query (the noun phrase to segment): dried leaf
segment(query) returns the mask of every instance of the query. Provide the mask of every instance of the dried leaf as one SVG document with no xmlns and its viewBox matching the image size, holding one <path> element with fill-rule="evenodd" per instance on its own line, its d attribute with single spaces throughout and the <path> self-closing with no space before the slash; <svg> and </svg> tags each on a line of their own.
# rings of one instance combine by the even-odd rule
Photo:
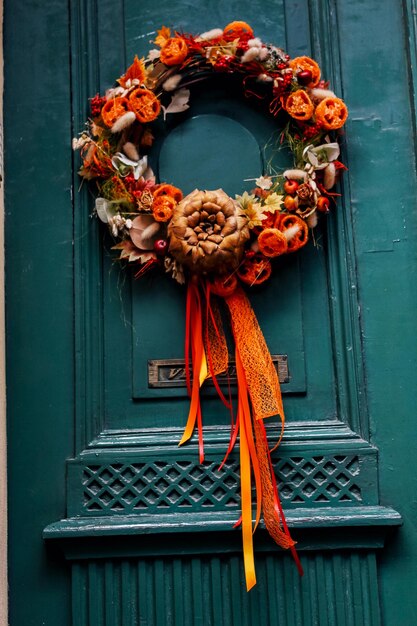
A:
<svg viewBox="0 0 417 626">
<path fill-rule="evenodd" d="M 166 107 L 162 106 L 165 121 L 167 113 L 177 113 L 185 111 L 189 108 L 189 104 L 190 90 L 185 88 L 180 89 L 172 96 L 170 104 Z"/>
<path fill-rule="evenodd" d="M 130 240 L 125 240 L 120 243 L 112 247 L 113 250 L 121 250 L 120 259 L 128 259 L 129 262 L 133 262 L 138 261 L 143 264 L 147 262 L 152 259 L 156 259 L 156 255 L 154 252 L 146 251 L 140 249 L 135 246 Z"/>
</svg>

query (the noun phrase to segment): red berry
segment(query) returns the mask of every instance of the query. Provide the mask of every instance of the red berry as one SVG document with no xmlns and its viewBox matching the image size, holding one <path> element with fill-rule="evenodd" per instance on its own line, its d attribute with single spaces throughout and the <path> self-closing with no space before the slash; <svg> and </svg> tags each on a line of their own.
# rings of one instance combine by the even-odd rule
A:
<svg viewBox="0 0 417 626">
<path fill-rule="evenodd" d="M 163 239 L 159 239 L 155 241 L 154 246 L 154 250 L 157 255 L 162 256 L 166 254 L 168 246 L 168 244 L 167 240 Z"/>
<path fill-rule="evenodd" d="M 295 211 L 298 207 L 298 198 L 295 198 L 289 195 L 287 195 L 284 199 L 284 205 L 287 211 Z"/>
<path fill-rule="evenodd" d="M 324 213 L 328 213 L 330 209 L 330 202 L 328 198 L 323 196 L 320 196 L 317 202 L 317 210 Z"/>
<path fill-rule="evenodd" d="M 295 180 L 287 180 L 284 184 L 284 190 L 286 193 L 291 195 L 296 193 L 297 189 L 298 189 L 299 185 Z"/>
<path fill-rule="evenodd" d="M 298 82 L 302 85 L 308 85 L 313 79 L 312 72 L 309 70 L 303 70 L 299 72 L 298 71 L 297 78 Z"/>
</svg>

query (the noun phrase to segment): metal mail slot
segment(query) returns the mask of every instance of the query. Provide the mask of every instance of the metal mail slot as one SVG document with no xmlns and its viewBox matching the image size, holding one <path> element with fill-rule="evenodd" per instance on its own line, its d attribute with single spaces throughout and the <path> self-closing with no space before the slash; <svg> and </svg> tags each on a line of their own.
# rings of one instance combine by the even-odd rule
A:
<svg viewBox="0 0 417 626">
<path fill-rule="evenodd" d="M 186 372 L 184 359 L 161 359 L 157 360 L 148 360 L 148 386 L 151 388 L 174 388 L 186 386 Z M 288 359 L 287 355 L 271 355 L 278 374 L 279 380 L 282 385 L 290 382 L 288 366 Z M 228 380 L 232 384 L 236 384 L 237 380 L 235 361 L 231 359 L 227 371 L 217 376 L 218 384 L 228 384 Z M 209 378 L 207 384 L 213 384 Z"/>
</svg>

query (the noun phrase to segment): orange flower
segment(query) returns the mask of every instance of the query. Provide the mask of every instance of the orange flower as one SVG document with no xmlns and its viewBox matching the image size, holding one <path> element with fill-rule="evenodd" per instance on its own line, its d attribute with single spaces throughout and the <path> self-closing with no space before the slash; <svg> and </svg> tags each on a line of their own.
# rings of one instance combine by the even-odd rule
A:
<svg viewBox="0 0 417 626">
<path fill-rule="evenodd" d="M 169 28 L 164 26 L 163 25 L 161 29 L 157 31 L 158 35 L 154 41 L 155 44 L 161 47 L 163 47 L 167 41 L 170 37 L 171 32 Z"/>
<path fill-rule="evenodd" d="M 133 64 L 128 68 L 123 76 L 119 78 L 117 82 L 123 87 L 126 88 L 126 84 L 128 80 L 138 79 L 140 84 L 143 82 L 146 76 L 146 71 L 143 63 L 143 59 L 139 60 L 137 54 L 134 59 Z"/>
<path fill-rule="evenodd" d="M 287 241 L 283 233 L 279 230 L 275 228 L 266 228 L 258 236 L 259 251 L 267 257 L 277 257 L 287 252 Z"/>
<path fill-rule="evenodd" d="M 116 121 L 125 114 L 131 110 L 130 104 L 128 99 L 124 97 L 115 97 L 117 98 L 112 98 L 106 102 L 101 111 L 102 118 L 105 125 L 111 128 Z"/>
<path fill-rule="evenodd" d="M 242 21 L 235 21 L 230 23 L 224 28 L 223 32 L 224 36 L 234 38 L 239 38 L 243 35 L 248 35 L 253 38 L 254 33 L 252 28 L 246 22 Z"/>
<path fill-rule="evenodd" d="M 176 200 L 172 197 L 167 195 L 158 196 L 154 201 L 152 209 L 154 219 L 158 222 L 166 222 L 170 220 L 172 216 L 173 210 L 177 204 Z"/>
<path fill-rule="evenodd" d="M 143 123 L 151 122 L 157 118 L 160 112 L 160 102 L 153 92 L 144 88 L 137 88 L 129 95 L 129 100 L 131 108 L 135 113 L 138 120 Z"/>
<path fill-rule="evenodd" d="M 153 195 L 155 198 L 163 196 L 171 196 L 177 203 L 181 201 L 183 197 L 182 191 L 174 186 L 169 184 L 161 184 L 153 191 Z"/>
<path fill-rule="evenodd" d="M 289 114 L 289 115 L 295 119 L 303 121 L 309 120 L 312 116 L 314 111 L 314 106 L 305 90 L 300 89 L 295 91 L 289 95 L 285 102 L 285 109 Z"/>
<path fill-rule="evenodd" d="M 335 97 L 329 97 L 323 99 L 317 106 L 315 112 L 316 122 L 320 122 L 325 130 L 334 130 L 342 127 L 346 121 L 348 114 L 348 110 L 343 100 Z"/>
<path fill-rule="evenodd" d="M 312 59 L 306 56 L 300 56 L 302 57 L 297 57 L 289 61 L 290 67 L 296 72 L 308 70 L 312 73 L 312 81 L 306 85 L 310 88 L 315 87 L 319 83 L 321 74 L 320 69 L 317 63 Z"/>
<path fill-rule="evenodd" d="M 188 47 L 185 40 L 180 37 L 175 37 L 167 40 L 163 46 L 161 50 L 160 58 L 161 62 L 168 66 L 172 66 L 181 64 L 187 56 L 188 52 Z"/>
<path fill-rule="evenodd" d="M 298 226 L 298 232 L 290 238 L 287 242 L 288 249 L 286 250 L 289 252 L 293 252 L 301 248 L 307 243 L 308 239 L 308 227 L 305 221 L 299 217 L 295 215 L 289 215 L 283 214 L 280 218 L 278 225 L 279 230 L 283 232 L 288 229 L 294 226 Z"/>
</svg>

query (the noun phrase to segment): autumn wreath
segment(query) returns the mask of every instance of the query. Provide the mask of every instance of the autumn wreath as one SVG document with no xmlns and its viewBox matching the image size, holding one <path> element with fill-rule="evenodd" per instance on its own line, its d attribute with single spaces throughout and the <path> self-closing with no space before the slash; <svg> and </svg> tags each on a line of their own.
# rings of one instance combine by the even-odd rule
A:
<svg viewBox="0 0 417 626">
<path fill-rule="evenodd" d="M 197 36 L 161 28 L 154 41 L 157 47 L 151 50 L 146 59 L 135 58 L 131 66 L 103 96 L 97 95 L 91 99 L 91 115 L 86 129 L 73 143 L 82 153 L 81 177 L 96 182 L 95 214 L 107 225 L 117 242 L 114 246 L 119 258 L 134 267 L 136 278 L 153 268 L 160 268 L 180 283 L 187 283 L 185 353 L 190 410 L 181 444 L 190 439 L 197 425 L 201 461 L 204 456 L 199 390 L 205 379 L 211 377 L 220 396 L 233 415 L 232 401 L 224 396 L 216 380 L 216 375 L 225 370 L 228 362 L 228 351 L 216 296 L 223 298 L 229 311 L 235 344 L 235 354 L 238 379 L 238 404 L 227 455 L 239 436 L 240 448 L 243 546 L 247 589 L 256 583 L 253 558 L 251 479 L 253 475 L 256 489 L 256 528 L 262 513 L 266 528 L 278 544 L 291 550 L 301 572 L 297 555 L 281 509 L 263 419 L 279 414 L 283 426 L 284 416 L 278 378 L 257 320 L 242 286 L 249 287 L 265 282 L 271 276 L 274 258 L 297 251 L 305 245 L 321 214 L 329 212 L 336 195 L 332 190 L 344 165 L 339 160 L 338 132 L 346 121 L 348 113 L 345 103 L 333 93 L 322 79 L 319 65 L 307 55 L 291 59 L 283 50 L 256 37 L 251 27 L 243 22 L 233 22 L 223 29 L 215 29 Z M 231 198 L 222 190 L 195 190 L 185 197 L 174 181 L 157 181 L 148 163 L 155 132 L 155 119 L 185 111 L 189 107 L 190 85 L 218 74 L 230 75 L 244 97 L 251 99 L 277 120 L 281 133 L 281 142 L 293 155 L 293 167 L 278 175 L 260 171 L 251 194 L 246 191 Z"/>
</svg>

